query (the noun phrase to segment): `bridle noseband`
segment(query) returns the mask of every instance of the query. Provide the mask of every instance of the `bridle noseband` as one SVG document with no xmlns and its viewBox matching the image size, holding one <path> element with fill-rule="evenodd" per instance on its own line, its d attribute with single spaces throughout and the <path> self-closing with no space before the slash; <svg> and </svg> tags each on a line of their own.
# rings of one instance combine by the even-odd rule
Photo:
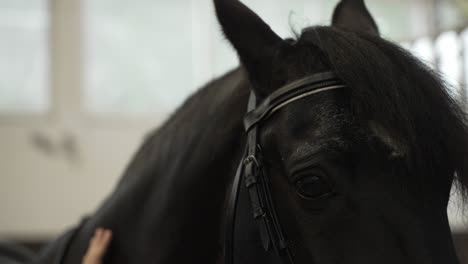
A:
<svg viewBox="0 0 468 264">
<path fill-rule="evenodd" d="M 244 119 L 244 125 L 247 136 L 246 151 L 238 167 L 233 183 L 228 202 L 226 219 L 224 252 L 225 264 L 245 263 L 242 259 L 249 256 L 245 252 L 251 252 L 263 259 L 267 259 L 271 263 L 294 263 L 290 242 L 285 235 L 280 223 L 273 201 L 270 180 L 267 176 L 262 165 L 261 148 L 258 142 L 258 125 L 266 120 L 277 111 L 289 104 L 305 97 L 327 91 L 343 88 L 346 86 L 331 72 L 323 72 L 298 80 L 278 89 L 265 99 L 257 107 L 257 99 L 252 91 L 250 95 L 247 114 Z M 245 236 L 244 231 L 258 232 L 263 251 L 246 244 L 246 242 L 251 241 L 251 237 Z M 254 215 L 245 219 L 249 212 Z"/>
</svg>

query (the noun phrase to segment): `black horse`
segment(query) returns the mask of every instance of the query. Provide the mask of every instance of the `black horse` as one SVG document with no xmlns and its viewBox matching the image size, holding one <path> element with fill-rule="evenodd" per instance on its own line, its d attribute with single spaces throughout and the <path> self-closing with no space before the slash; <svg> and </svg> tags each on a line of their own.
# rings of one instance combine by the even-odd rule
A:
<svg viewBox="0 0 468 264">
<path fill-rule="evenodd" d="M 288 249 L 288 262 L 325 264 L 378 263 L 458 263 L 452 241 L 446 210 L 452 184 L 458 183 L 463 194 L 468 187 L 468 130 L 464 112 L 449 95 L 438 76 L 403 49 L 379 37 L 378 29 L 362 0 L 344 0 L 335 8 L 332 27 L 308 27 L 295 39 L 282 40 L 254 13 L 238 0 L 215 0 L 216 12 L 225 35 L 238 53 L 242 66 L 207 85 L 187 100 L 164 125 L 149 136 L 129 166 L 117 187 L 96 213 L 77 227 L 50 244 L 33 263 L 80 263 L 94 230 L 98 227 L 113 229 L 114 239 L 104 263 L 280 263 L 282 249 Z M 275 254 L 266 255 L 263 249 L 272 250 L 267 244 L 278 239 L 264 240 L 264 231 L 250 227 L 251 209 L 243 210 L 244 188 L 240 188 L 237 200 L 238 210 L 234 212 L 235 237 L 225 231 L 230 220 L 227 213 L 238 165 L 243 159 L 246 144 L 253 145 L 243 127 L 250 92 L 256 106 L 284 86 L 303 78 L 330 71 L 346 88 L 331 89 L 282 104 L 280 109 L 257 125 L 254 149 L 261 149 L 263 174 L 268 178 L 268 195 L 281 230 L 268 230 L 267 235 L 284 234 L 283 245 L 272 245 Z M 272 219 L 272 211 L 255 215 Z M 320 86 L 328 87 L 320 76 Z M 228 251 L 233 259 L 225 258 Z M 232 242 L 234 249 L 226 247 Z"/>
</svg>

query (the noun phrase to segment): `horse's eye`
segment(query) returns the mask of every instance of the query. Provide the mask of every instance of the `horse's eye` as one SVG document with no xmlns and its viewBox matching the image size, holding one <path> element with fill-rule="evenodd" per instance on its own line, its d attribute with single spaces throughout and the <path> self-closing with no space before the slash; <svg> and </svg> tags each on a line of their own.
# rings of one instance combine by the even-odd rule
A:
<svg viewBox="0 0 468 264">
<path fill-rule="evenodd" d="M 298 193 L 305 198 L 311 199 L 315 199 L 322 198 L 328 196 L 332 194 L 332 188 L 328 182 L 321 176 L 315 175 L 311 175 L 300 178 L 296 183 L 296 188 Z"/>
</svg>

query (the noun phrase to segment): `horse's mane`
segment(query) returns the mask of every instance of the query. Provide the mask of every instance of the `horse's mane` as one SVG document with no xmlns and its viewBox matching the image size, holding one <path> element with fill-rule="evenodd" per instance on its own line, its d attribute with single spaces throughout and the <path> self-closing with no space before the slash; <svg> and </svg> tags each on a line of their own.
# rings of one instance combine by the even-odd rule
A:
<svg viewBox="0 0 468 264">
<path fill-rule="evenodd" d="M 461 190 L 466 199 L 468 192 L 468 126 L 466 113 L 459 103 L 450 94 L 447 89 L 447 85 L 440 76 L 405 50 L 394 44 L 376 36 L 345 31 L 329 27 L 312 27 L 304 30 L 296 44 L 314 45 L 319 48 L 330 67 L 351 89 L 350 96 L 352 111 L 357 120 L 367 121 L 371 120 L 377 122 L 393 136 L 407 147 L 408 152 L 407 159 L 412 166 L 425 176 L 436 176 L 448 170 L 454 173 Z"/>
<path fill-rule="evenodd" d="M 216 79 L 209 82 L 187 98 L 181 106 L 159 127 L 150 132 L 146 137 L 141 147 L 119 183 L 120 186 L 124 186 L 136 176 L 135 172 L 140 167 L 151 165 L 151 173 L 159 176 L 158 182 L 163 177 L 172 177 L 172 180 L 179 180 L 172 175 L 179 173 L 180 169 L 188 165 L 182 166 L 181 163 L 188 162 L 194 166 L 191 170 L 195 170 L 198 165 L 213 159 L 213 148 L 219 148 L 219 145 L 207 144 L 200 144 L 208 137 L 211 142 L 222 140 L 229 135 L 243 132 L 241 120 L 245 108 L 244 104 L 239 104 L 239 101 L 244 101 L 249 89 L 237 89 L 245 79 L 242 69 L 237 68 Z M 227 113 L 222 109 L 235 108 L 239 111 L 231 110 Z M 225 123 L 222 127 L 220 122 Z M 134 180 L 138 182 L 139 178 Z M 230 114 L 229 118 L 225 118 Z"/>
<path fill-rule="evenodd" d="M 228 184 L 227 179 L 236 171 L 234 161 L 242 150 L 242 120 L 246 107 L 249 90 L 249 86 L 242 69 L 238 68 L 210 82 L 187 99 L 163 125 L 149 134 L 122 176 L 114 191 L 103 203 L 94 215 L 85 222 L 70 249 L 69 259 L 81 259 L 92 234 L 97 227 L 102 226 L 109 228 L 118 235 L 113 238 L 113 250 L 108 254 L 110 263 L 127 263 L 130 253 L 135 257 L 144 258 L 151 253 L 151 261 L 160 261 L 189 262 L 195 260 L 212 258 L 218 251 L 219 223 L 224 200 L 224 190 Z M 201 236 L 209 242 L 203 243 L 198 242 Z M 180 254 L 180 248 L 184 248 L 184 254 Z"/>
</svg>

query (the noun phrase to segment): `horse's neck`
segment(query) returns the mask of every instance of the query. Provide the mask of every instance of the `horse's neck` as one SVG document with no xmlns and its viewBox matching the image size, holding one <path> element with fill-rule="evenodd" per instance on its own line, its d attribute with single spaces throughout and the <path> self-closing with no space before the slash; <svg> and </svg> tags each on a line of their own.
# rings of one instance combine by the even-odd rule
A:
<svg viewBox="0 0 468 264">
<path fill-rule="evenodd" d="M 115 236 L 109 256 L 110 263 L 147 262 L 156 263 L 213 262 L 220 249 L 219 241 L 225 193 L 234 174 L 243 146 L 242 118 L 244 114 L 248 95 L 248 87 L 241 70 L 237 70 L 208 85 L 190 98 L 171 118 L 165 125 L 149 137 L 128 168 L 116 190 L 91 219 L 82 227 L 70 249 L 69 259 L 76 259 L 82 256 L 94 229 L 100 225 L 114 230 Z"/>
</svg>

